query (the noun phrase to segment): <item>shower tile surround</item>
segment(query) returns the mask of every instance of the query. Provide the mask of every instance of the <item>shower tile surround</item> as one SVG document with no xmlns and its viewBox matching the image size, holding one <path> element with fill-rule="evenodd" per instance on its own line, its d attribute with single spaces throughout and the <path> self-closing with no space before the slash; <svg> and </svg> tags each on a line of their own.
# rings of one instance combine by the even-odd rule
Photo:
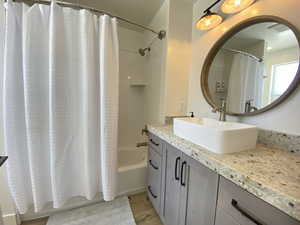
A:
<svg viewBox="0 0 300 225">
<path fill-rule="evenodd" d="M 295 154 L 290 152 L 296 152 L 296 141 L 299 141 L 299 137 L 283 134 L 276 132 L 264 131 L 260 131 L 259 143 L 265 143 L 269 146 L 259 144 L 256 149 L 246 151 L 238 153 L 218 155 L 208 151 L 195 144 L 178 137 L 173 134 L 173 129 L 171 125 L 163 126 L 155 126 L 149 125 L 148 130 L 170 144 L 175 146 L 187 155 L 193 158 L 249 192 L 259 198 L 265 201 L 294 218 L 300 221 L 300 154 Z M 276 149 L 273 147 L 269 147 L 272 143 L 271 139 L 279 139 L 285 140 L 282 142 L 287 143 L 290 138 L 292 141 L 285 145 L 281 145 L 281 147 L 288 146 L 287 151 Z M 279 140 L 277 142 L 282 144 Z"/>
</svg>

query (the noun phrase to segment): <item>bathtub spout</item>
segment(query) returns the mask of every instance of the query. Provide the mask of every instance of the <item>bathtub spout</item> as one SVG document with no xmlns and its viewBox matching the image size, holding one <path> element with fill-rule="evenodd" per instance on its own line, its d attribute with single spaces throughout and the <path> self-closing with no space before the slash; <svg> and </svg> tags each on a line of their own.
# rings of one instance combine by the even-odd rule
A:
<svg viewBox="0 0 300 225">
<path fill-rule="evenodd" d="M 148 143 L 146 142 L 140 142 L 142 143 L 137 143 L 136 147 L 148 146 Z"/>
</svg>

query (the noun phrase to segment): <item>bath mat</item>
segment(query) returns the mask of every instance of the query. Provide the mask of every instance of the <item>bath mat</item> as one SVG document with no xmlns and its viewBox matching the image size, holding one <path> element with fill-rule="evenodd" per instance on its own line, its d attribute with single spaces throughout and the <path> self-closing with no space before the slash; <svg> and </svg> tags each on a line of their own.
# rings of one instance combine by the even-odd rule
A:
<svg viewBox="0 0 300 225">
<path fill-rule="evenodd" d="M 104 202 L 72 210 L 59 213 L 54 215 L 49 218 L 47 225 L 136 225 L 133 216 L 129 203 L 128 198 L 126 197 L 122 197 L 110 202 Z"/>
</svg>

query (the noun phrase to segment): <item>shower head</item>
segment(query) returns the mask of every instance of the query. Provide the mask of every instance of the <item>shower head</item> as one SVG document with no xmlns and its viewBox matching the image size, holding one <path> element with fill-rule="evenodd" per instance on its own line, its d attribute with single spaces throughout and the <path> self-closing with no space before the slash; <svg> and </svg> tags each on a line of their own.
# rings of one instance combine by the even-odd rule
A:
<svg viewBox="0 0 300 225">
<path fill-rule="evenodd" d="M 153 38 L 149 45 L 147 46 L 149 47 L 144 48 L 140 48 L 138 51 L 138 52 L 141 56 L 145 56 L 146 52 L 146 51 L 150 52 L 151 48 L 150 48 L 155 41 L 155 40 L 160 39 L 158 40 L 163 40 L 166 36 L 166 31 L 162 30 L 161 31 L 160 30 L 158 34 L 157 32 L 157 36 Z"/>
<path fill-rule="evenodd" d="M 142 49 L 141 47 L 138 51 L 141 56 L 145 56 L 146 52 L 146 51 L 150 51 L 151 50 L 150 47 L 149 47 Z"/>
</svg>

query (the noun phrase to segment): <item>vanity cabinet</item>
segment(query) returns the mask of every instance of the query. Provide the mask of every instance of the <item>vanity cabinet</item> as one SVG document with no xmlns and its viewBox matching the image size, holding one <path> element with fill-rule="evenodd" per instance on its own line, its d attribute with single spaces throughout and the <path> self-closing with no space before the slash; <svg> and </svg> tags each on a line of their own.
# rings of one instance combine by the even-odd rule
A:
<svg viewBox="0 0 300 225">
<path fill-rule="evenodd" d="M 166 144 L 166 180 L 164 189 L 165 195 L 165 199 L 163 207 L 163 214 L 165 225 L 213 225 L 214 221 L 215 209 L 217 197 L 218 177 L 216 173 L 187 156 L 177 149 L 170 145 Z"/>
<path fill-rule="evenodd" d="M 237 185 L 226 179 L 199 162 L 191 158 L 175 147 L 163 141 L 155 135 L 149 134 L 148 183 L 148 194 L 149 198 L 160 217 L 164 225 L 300 225 L 300 222 L 287 215 L 281 211 L 246 191 Z"/>
<path fill-rule="evenodd" d="M 220 176 L 219 190 L 215 225 L 300 225 L 300 222 L 290 217 L 279 210 L 260 199 L 249 193 L 230 181 Z"/>
<path fill-rule="evenodd" d="M 165 166 L 163 166 L 163 159 L 166 157 L 163 157 L 164 151 L 164 142 L 156 136 L 152 134 L 149 134 L 148 145 L 148 164 L 147 177 L 147 191 L 148 197 L 157 213 L 161 216 L 161 208 L 163 197 L 164 192 L 162 191 L 163 179 L 163 175 L 165 170 Z"/>
<path fill-rule="evenodd" d="M 165 175 L 166 173 L 165 188 L 164 186 L 165 197 L 162 212 L 163 220 L 165 223 L 165 225 L 179 225 L 179 221 L 180 217 L 179 213 L 180 211 L 180 200 L 181 195 L 180 195 L 182 187 L 180 183 L 180 169 L 182 154 L 179 150 L 167 144 L 166 147 L 166 165 L 165 163 L 166 168 Z"/>
<path fill-rule="evenodd" d="M 148 197 L 151 202 L 152 202 L 153 206 L 158 213 L 160 211 L 161 191 L 161 163 L 162 157 L 151 147 L 149 147 L 148 154 L 148 177 L 147 181 L 148 181 L 147 187 Z"/>
</svg>

